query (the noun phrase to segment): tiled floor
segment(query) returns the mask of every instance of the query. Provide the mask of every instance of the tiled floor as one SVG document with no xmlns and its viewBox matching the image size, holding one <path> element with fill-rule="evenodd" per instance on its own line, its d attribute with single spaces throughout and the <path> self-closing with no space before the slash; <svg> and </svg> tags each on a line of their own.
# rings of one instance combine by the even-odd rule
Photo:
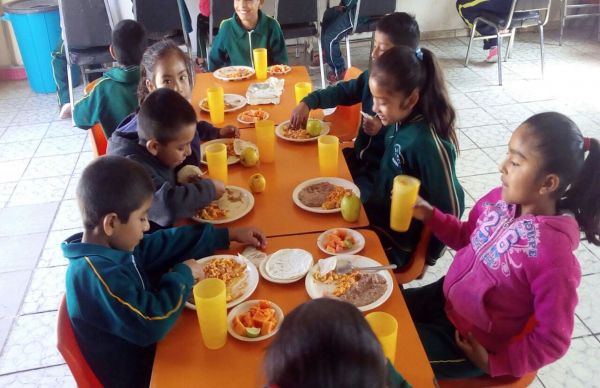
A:
<svg viewBox="0 0 600 388">
<path fill-rule="evenodd" d="M 67 262 L 61 255 L 59 244 L 62 239 L 80 230 L 80 221 L 74 191 L 81 171 L 92 158 L 86 132 L 72 127 L 69 120 L 58 120 L 54 95 L 38 95 L 32 92 L 26 82 L 5 82 L 0 85 L 0 386 L 36 386 L 51 387 L 74 386 L 74 381 L 55 347 L 56 308 L 64 289 L 64 278 Z M 537 111 L 557 110 L 572 116 L 587 136 L 600 137 L 600 44 L 594 41 L 572 38 L 560 47 L 551 31 L 547 36 L 545 80 L 540 80 L 537 35 L 519 35 L 511 59 L 504 66 L 504 87 L 496 86 L 497 74 L 495 65 L 482 63 L 483 53 L 478 47 L 474 50 L 471 68 L 464 68 L 463 61 L 466 50 L 466 38 L 424 41 L 422 45 L 436 53 L 444 69 L 450 94 L 458 114 L 459 134 L 462 151 L 458 159 L 457 172 L 466 192 L 467 207 L 500 182 L 496 165 L 502 158 L 511 133 L 521 121 Z M 583 242 L 576 253 L 581 263 L 584 276 L 579 290 L 580 300 L 571 349 L 563 359 L 539 371 L 534 387 L 600 387 L 600 305 L 595 298 L 600 282 L 600 249 Z M 424 284 L 443 276 L 453 256 L 448 253 L 427 274 L 424 279 L 411 285 Z M 352 46 L 353 64 L 363 68 L 367 66 L 368 43 L 359 43 Z M 320 85 L 318 72 L 313 70 L 314 86 Z M 296 59 L 290 50 L 292 61 L 302 62 L 302 58 Z"/>
</svg>

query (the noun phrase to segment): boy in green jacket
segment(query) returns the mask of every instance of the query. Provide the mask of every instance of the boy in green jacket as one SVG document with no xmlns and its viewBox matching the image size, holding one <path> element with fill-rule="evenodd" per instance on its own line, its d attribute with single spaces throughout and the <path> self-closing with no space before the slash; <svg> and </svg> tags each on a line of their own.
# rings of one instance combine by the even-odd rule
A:
<svg viewBox="0 0 600 388">
<path fill-rule="evenodd" d="M 265 0 L 234 0 L 235 15 L 231 18 L 224 20 L 219 27 L 219 31 L 213 42 L 209 58 L 209 71 L 214 71 L 222 67 L 237 65 L 253 67 L 253 48 L 267 48 L 268 65 L 287 64 L 288 59 L 284 36 L 278 22 L 274 19 L 266 15 L 259 9 Z"/>
<path fill-rule="evenodd" d="M 339 105 L 346 106 L 362 103 L 362 111 L 366 113 L 371 117 L 363 116 L 353 148 L 345 148 L 343 152 L 348 166 L 355 182 L 360 187 L 363 202 L 367 200 L 372 190 L 379 167 L 381 159 L 385 149 L 384 138 L 388 127 L 384 127 L 372 110 L 373 100 L 368 84 L 369 76 L 369 70 L 365 70 L 357 79 L 339 82 L 334 86 L 315 91 L 306 96 L 294 110 L 290 120 L 293 128 L 304 128 L 309 115 L 310 110 L 321 108 L 332 108 Z M 378 22 L 374 36 L 373 52 L 371 54 L 374 63 L 388 48 L 398 46 L 406 46 L 416 50 L 419 44 L 420 37 L 419 26 L 413 16 L 403 12 L 397 12 L 386 16 Z"/>
<path fill-rule="evenodd" d="M 110 49 L 112 56 L 118 62 L 118 66 L 105 73 L 103 77 L 99 78 L 90 92 L 73 106 L 73 117 L 75 126 L 85 129 L 90 128 L 99 122 L 102 126 L 107 140 L 121 121 L 138 107 L 137 90 L 140 78 L 139 64 L 147 45 L 147 39 L 144 27 L 135 21 L 131 20 L 123 20 L 116 25 L 112 33 L 112 42 Z"/>
<path fill-rule="evenodd" d="M 214 229 L 212 225 L 204 224 L 168 229 L 144 235 L 149 228 L 147 213 L 152 201 L 153 183 L 140 164 L 119 156 L 105 156 L 94 160 L 84 171 L 76 190 L 85 232 L 74 235 L 62 243 L 63 254 L 70 260 L 66 276 L 66 297 L 68 313 L 82 354 L 103 386 L 112 387 L 149 387 L 156 343 L 163 338 L 173 326 L 181 313 L 195 281 L 200 277 L 201 269 L 194 259 L 212 254 L 214 249 L 227 249 L 231 240 L 264 248 L 266 241 L 264 235 L 255 228 Z"/>
</svg>

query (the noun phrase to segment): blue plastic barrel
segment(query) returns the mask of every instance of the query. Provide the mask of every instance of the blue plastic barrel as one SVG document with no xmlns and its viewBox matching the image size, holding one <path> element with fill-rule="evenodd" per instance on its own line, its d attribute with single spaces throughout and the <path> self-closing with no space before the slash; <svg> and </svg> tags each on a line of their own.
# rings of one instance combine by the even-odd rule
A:
<svg viewBox="0 0 600 388">
<path fill-rule="evenodd" d="M 10 21 L 14 30 L 29 82 L 32 90 L 38 93 L 54 93 L 56 89 L 51 63 L 51 54 L 61 37 L 61 31 L 58 4 L 57 0 L 19 0 L 4 4 L 4 19 Z"/>
</svg>

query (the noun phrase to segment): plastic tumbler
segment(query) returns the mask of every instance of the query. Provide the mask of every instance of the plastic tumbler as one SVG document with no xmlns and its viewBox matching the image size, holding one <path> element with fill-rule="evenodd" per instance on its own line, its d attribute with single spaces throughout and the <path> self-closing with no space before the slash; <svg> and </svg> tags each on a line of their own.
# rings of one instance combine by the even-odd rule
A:
<svg viewBox="0 0 600 388">
<path fill-rule="evenodd" d="M 392 364 L 393 364 L 395 360 L 398 328 L 398 322 L 392 315 L 385 312 L 373 312 L 366 315 L 365 317 L 371 328 L 382 346 L 385 357 L 389 359 Z"/>
<path fill-rule="evenodd" d="M 255 123 L 256 135 L 256 143 L 258 147 L 261 162 L 270 163 L 274 162 L 275 152 L 275 136 L 274 121 L 270 120 L 262 120 Z"/>
<path fill-rule="evenodd" d="M 319 161 L 320 175 L 326 177 L 334 177 L 338 175 L 338 162 L 339 144 L 339 140 L 336 136 L 328 135 L 323 135 L 318 138 L 318 151 Z"/>
<path fill-rule="evenodd" d="M 259 80 L 263 80 L 267 78 L 267 48 L 257 48 L 253 49 L 253 53 L 254 67 L 256 74 L 256 78 Z"/>
<path fill-rule="evenodd" d="M 226 296 L 226 286 L 224 281 L 214 278 L 207 278 L 199 282 L 194 286 L 193 291 L 197 315 L 201 331 L 202 338 L 205 345 L 209 349 L 219 349 L 225 345 L 227 337 L 227 319 Z"/>
<path fill-rule="evenodd" d="M 296 105 L 298 105 L 304 97 L 308 95 L 312 90 L 312 84 L 309 82 L 299 82 L 295 84 L 295 93 Z"/>
<path fill-rule="evenodd" d="M 222 87 L 211 87 L 207 89 L 207 94 L 210 116 L 212 124 L 219 124 L 224 122 L 224 91 Z"/>
<path fill-rule="evenodd" d="M 209 175 L 212 179 L 222 180 L 226 184 L 228 177 L 227 148 L 225 144 L 221 143 L 214 143 L 206 146 L 204 151 L 206 155 L 206 160 L 208 165 Z"/>
<path fill-rule="evenodd" d="M 393 183 L 390 218 L 390 225 L 391 229 L 400 232 L 404 232 L 408 230 L 413 214 L 413 207 L 416 201 L 418 194 L 420 185 L 420 181 L 413 177 L 406 175 L 399 175 L 394 178 Z"/>
</svg>

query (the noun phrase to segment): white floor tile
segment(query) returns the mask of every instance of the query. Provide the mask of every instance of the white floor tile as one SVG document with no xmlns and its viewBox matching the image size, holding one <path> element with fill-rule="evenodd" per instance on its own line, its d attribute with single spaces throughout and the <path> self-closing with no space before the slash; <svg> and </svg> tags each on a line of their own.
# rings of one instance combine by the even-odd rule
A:
<svg viewBox="0 0 600 388">
<path fill-rule="evenodd" d="M 83 133 L 82 134 L 69 136 L 45 138 L 41 142 L 36 152 L 35 156 L 37 157 L 77 153 L 81 152 L 87 134 Z"/>
<path fill-rule="evenodd" d="M 505 126 L 497 124 L 498 125 L 490 125 L 477 127 L 465 128 L 462 131 L 480 148 L 499 146 L 506 146 L 508 143 L 512 134 Z"/>
<path fill-rule="evenodd" d="M 459 179 L 463 188 L 468 192 L 475 201 L 477 201 L 486 194 L 493 189 L 501 185 L 500 177 L 500 173 L 489 174 L 463 177 Z"/>
<path fill-rule="evenodd" d="M 70 176 L 59 176 L 57 177 L 53 177 L 34 179 L 24 179 L 19 182 L 15 189 L 7 206 L 14 206 L 62 201 Z"/>
<path fill-rule="evenodd" d="M 61 204 L 53 224 L 51 230 L 61 230 L 78 228 L 82 228 L 82 223 L 79 209 L 76 199 L 70 200 L 64 200 Z"/>
<path fill-rule="evenodd" d="M 457 110 L 458 123 L 458 127 L 461 128 L 477 127 L 485 125 L 496 124 L 498 123 L 498 120 L 496 119 L 483 109 L 481 108 L 475 108 L 471 109 L 465 109 Z"/>
<path fill-rule="evenodd" d="M 34 271 L 29 288 L 22 305 L 20 315 L 37 313 L 57 310 L 61 299 L 65 291 L 65 278 L 67 265 L 48 268 L 39 268 Z"/>
<path fill-rule="evenodd" d="M 0 376 L 0 386 L 7 388 L 18 388 L 29 387 L 34 388 L 47 387 L 76 388 L 77 386 L 67 365 L 63 364 L 64 365 L 54 366 L 46 368 L 37 369 L 24 372 Z"/>
<path fill-rule="evenodd" d="M 458 177 L 485 174 L 494 172 L 498 170 L 496 163 L 492 160 L 480 149 L 463 150 L 459 155 L 456 162 L 456 172 Z"/>
<path fill-rule="evenodd" d="M 0 162 L 3 161 L 15 160 L 24 159 L 28 159 L 32 157 L 37 149 L 39 145 L 40 141 L 38 138 L 33 140 L 22 141 L 7 143 L 0 143 Z"/>
<path fill-rule="evenodd" d="M 0 143 L 4 143 L 22 141 L 39 139 L 43 138 L 43 137 L 47 130 L 49 125 L 48 123 L 41 123 L 43 124 L 21 125 L 13 125 L 8 127 L 0 139 Z"/>
<path fill-rule="evenodd" d="M 600 360 L 600 342 L 592 336 L 572 340 L 570 348 L 565 356 L 559 360 L 539 370 L 538 376 L 545 387 L 550 388 L 568 387 L 579 388 L 597 387 L 600 386 L 600 368 L 598 368 L 598 360 Z"/>
<path fill-rule="evenodd" d="M 592 275 L 583 276 L 581 283 L 578 289 L 579 303 L 576 309 L 576 313 L 586 326 L 591 329 L 594 334 L 600 334 L 600 301 L 597 296 L 598 292 L 598 286 L 600 283 L 600 274 L 594 274 Z"/>
<path fill-rule="evenodd" d="M 516 103 L 516 101 L 505 92 L 501 89 L 491 88 L 490 89 L 482 91 L 466 93 L 467 96 L 472 100 L 477 102 L 478 106 L 485 107 L 495 106 L 500 105 L 507 105 Z"/>
<path fill-rule="evenodd" d="M 42 178 L 47 177 L 71 175 L 75 166 L 77 160 L 80 155 L 76 153 L 71 154 L 59 155 L 44 157 L 33 157 L 28 167 L 23 176 L 26 179 Z"/>
</svg>

